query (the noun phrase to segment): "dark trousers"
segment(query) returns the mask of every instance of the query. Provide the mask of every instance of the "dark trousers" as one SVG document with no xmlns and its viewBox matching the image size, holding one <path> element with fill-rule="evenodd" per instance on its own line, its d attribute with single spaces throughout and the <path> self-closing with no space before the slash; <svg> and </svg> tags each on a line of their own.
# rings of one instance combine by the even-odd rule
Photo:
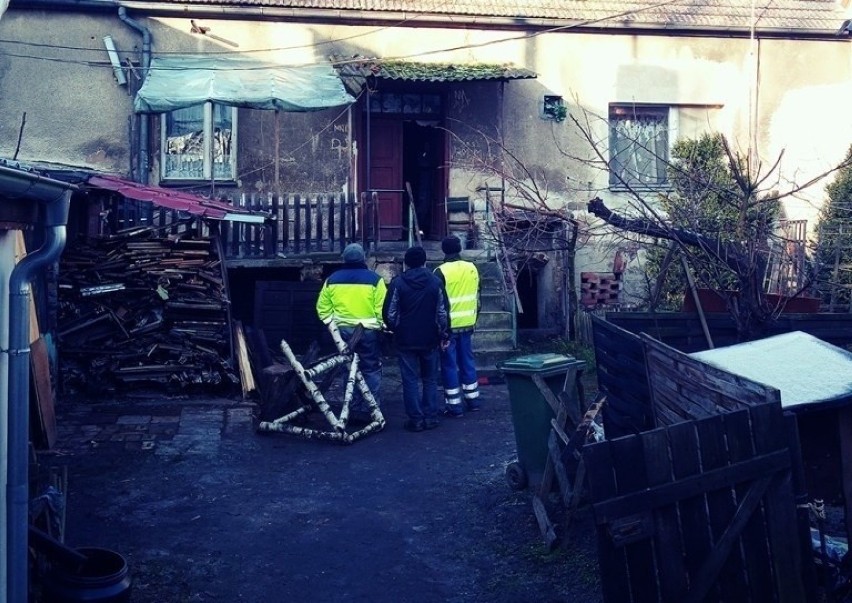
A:
<svg viewBox="0 0 852 603">
<path fill-rule="evenodd" d="M 365 328 L 354 350 L 359 355 L 359 369 L 363 376 L 366 383 L 378 404 L 380 404 L 380 396 L 382 369 L 381 344 L 380 346 L 379 331 Z M 357 387 L 352 402 L 352 410 L 364 411 L 368 410 Z M 356 328 L 350 327 L 340 327 L 341 337 L 348 343 Z"/>
<path fill-rule="evenodd" d="M 402 391 L 405 410 L 409 418 L 416 422 L 435 421 L 438 414 L 437 391 L 438 361 L 439 357 L 437 348 L 430 350 L 397 350 L 402 381 Z"/>
</svg>

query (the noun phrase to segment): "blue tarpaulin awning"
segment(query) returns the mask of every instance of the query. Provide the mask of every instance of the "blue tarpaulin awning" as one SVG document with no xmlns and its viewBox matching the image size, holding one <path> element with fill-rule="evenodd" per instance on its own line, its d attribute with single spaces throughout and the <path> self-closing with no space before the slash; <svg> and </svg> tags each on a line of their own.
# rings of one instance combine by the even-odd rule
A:
<svg viewBox="0 0 852 603">
<path fill-rule="evenodd" d="M 340 77 L 330 64 L 317 64 L 297 66 L 285 65 L 243 56 L 212 56 L 183 55 L 153 58 L 145 81 L 136 96 L 134 108 L 137 113 L 163 113 L 212 101 L 232 106 L 293 112 L 307 112 L 348 105 L 355 100 L 345 89 Z"/>
</svg>

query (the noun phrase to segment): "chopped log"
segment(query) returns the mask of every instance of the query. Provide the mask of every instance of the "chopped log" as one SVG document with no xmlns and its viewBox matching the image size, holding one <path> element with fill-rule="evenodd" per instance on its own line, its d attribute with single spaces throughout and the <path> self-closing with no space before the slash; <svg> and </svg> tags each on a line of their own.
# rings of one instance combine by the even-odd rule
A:
<svg viewBox="0 0 852 603">
<path fill-rule="evenodd" d="M 237 358 L 243 394 L 243 398 L 248 398 L 250 394 L 256 390 L 256 387 L 246 344 L 244 331 L 240 321 L 236 321 L 234 327 L 235 332 L 234 336 L 237 354 Z"/>
</svg>

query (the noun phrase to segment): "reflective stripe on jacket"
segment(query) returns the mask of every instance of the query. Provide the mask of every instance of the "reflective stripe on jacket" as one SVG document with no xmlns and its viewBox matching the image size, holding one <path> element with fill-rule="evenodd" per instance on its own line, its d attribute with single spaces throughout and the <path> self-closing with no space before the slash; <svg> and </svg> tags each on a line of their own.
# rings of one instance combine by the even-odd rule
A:
<svg viewBox="0 0 852 603">
<path fill-rule="evenodd" d="M 353 327 L 360 324 L 369 329 L 379 329 L 382 325 L 382 311 L 387 289 L 384 280 L 376 273 L 364 267 L 345 266 L 326 279 L 320 292 L 316 305 L 317 314 L 325 324 L 333 320 L 339 327 Z"/>
<path fill-rule="evenodd" d="M 476 324 L 479 305 L 479 275 L 475 264 L 461 259 L 450 259 L 439 266 L 436 270 L 442 277 L 450 306 L 450 324 L 452 330 L 470 328 Z"/>
</svg>

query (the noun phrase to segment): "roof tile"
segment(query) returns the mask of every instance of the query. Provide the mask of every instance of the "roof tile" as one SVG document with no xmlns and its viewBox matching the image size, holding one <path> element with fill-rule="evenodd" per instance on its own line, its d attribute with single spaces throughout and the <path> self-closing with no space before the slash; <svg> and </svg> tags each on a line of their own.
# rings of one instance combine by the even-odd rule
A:
<svg viewBox="0 0 852 603">
<path fill-rule="evenodd" d="M 154 0 L 150 3 L 190 5 L 207 4 L 221 6 L 256 6 L 296 9 L 302 8 L 338 10 L 345 16 L 346 11 L 361 11 L 405 13 L 416 19 L 416 15 L 454 15 L 543 20 L 547 19 L 577 21 L 579 25 L 589 24 L 601 27 L 615 27 L 622 25 L 672 28 L 750 29 L 753 21 L 756 30 L 777 29 L 807 32 L 835 32 L 845 17 L 836 0 L 757 0 L 753 6 L 751 0 L 673 0 L 661 3 L 654 0 Z"/>
</svg>

